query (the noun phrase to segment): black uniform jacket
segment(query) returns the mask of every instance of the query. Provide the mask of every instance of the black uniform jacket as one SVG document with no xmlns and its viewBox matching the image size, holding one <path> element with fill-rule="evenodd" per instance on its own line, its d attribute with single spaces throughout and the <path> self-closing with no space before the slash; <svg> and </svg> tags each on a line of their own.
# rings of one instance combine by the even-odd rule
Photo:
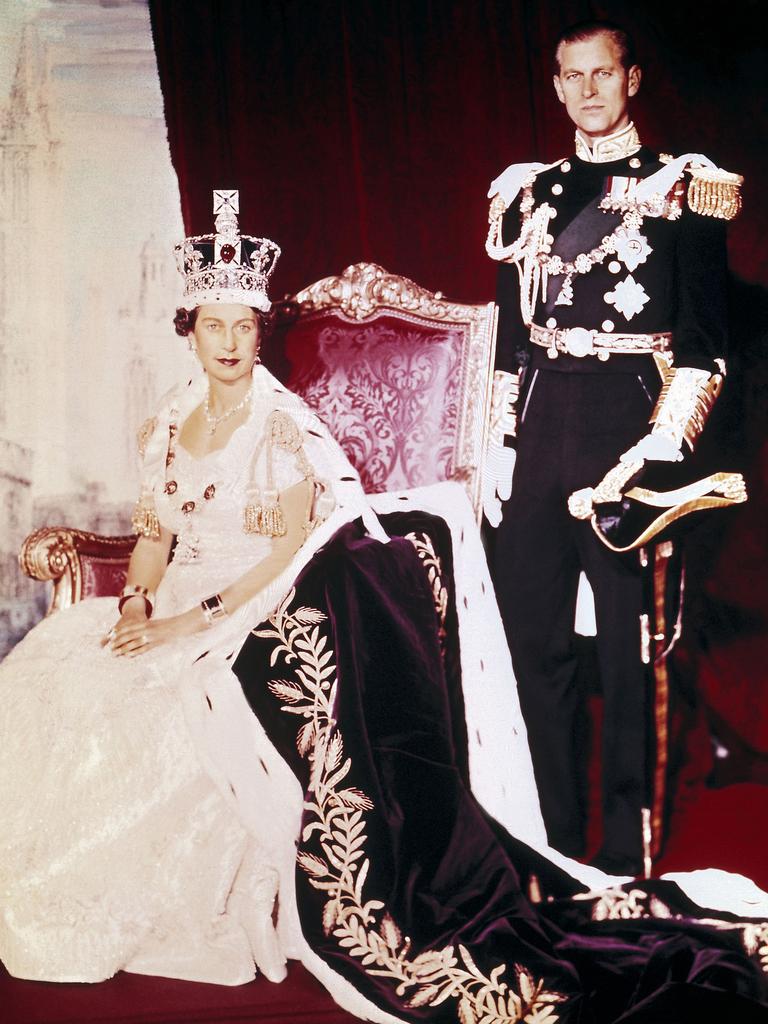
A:
<svg viewBox="0 0 768 1024">
<path fill-rule="evenodd" d="M 651 250 L 630 275 L 648 297 L 640 310 L 628 318 L 605 298 L 630 272 L 623 262 L 610 255 L 586 273 L 572 275 L 573 305 L 555 304 L 565 278 L 561 275 L 549 277 L 546 302 L 540 293 L 532 318 L 539 326 L 580 327 L 602 331 L 623 331 L 639 334 L 672 331 L 675 365 L 715 370 L 714 358 L 725 358 L 727 337 L 725 221 L 693 213 L 682 195 L 682 211 L 677 219 L 646 216 L 639 229 Z M 657 155 L 644 146 L 631 157 L 603 163 L 589 163 L 575 156 L 538 174 L 533 185 L 534 209 L 545 201 L 558 212 L 548 228 L 554 239 L 551 252 L 572 261 L 578 253 L 591 251 L 623 221 L 621 213 L 602 210 L 597 205 L 610 188 L 611 177 L 644 178 L 663 167 Z M 520 278 L 513 264 L 500 264 L 497 291 L 499 317 L 496 368 L 513 372 L 526 363 L 531 341 L 520 311 Z M 628 369 L 623 361 L 635 357 L 614 355 L 604 362 L 591 355 L 577 360 L 568 357 L 552 360 L 552 369 L 607 372 Z M 518 237 L 521 223 L 520 195 L 504 213 L 503 242 L 508 245 Z"/>
</svg>

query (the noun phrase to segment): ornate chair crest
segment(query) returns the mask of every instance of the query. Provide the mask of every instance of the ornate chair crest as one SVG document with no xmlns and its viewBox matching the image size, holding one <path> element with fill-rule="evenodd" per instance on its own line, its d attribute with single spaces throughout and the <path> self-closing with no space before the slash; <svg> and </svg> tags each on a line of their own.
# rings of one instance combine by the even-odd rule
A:
<svg viewBox="0 0 768 1024">
<path fill-rule="evenodd" d="M 453 302 L 375 264 L 361 263 L 346 268 L 341 275 L 322 279 L 284 302 L 280 310 L 285 327 L 285 354 L 290 368 L 286 383 L 318 412 L 360 473 L 366 490 L 372 492 L 410 488 L 451 479 L 462 482 L 479 517 L 482 467 L 490 413 L 497 307 L 492 303 L 473 305 Z"/>
</svg>

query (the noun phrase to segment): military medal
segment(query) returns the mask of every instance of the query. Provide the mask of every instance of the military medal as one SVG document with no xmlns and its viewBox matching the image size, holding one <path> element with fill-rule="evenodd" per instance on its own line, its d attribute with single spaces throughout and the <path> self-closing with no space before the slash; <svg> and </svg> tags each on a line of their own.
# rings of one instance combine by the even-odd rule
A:
<svg viewBox="0 0 768 1024">
<path fill-rule="evenodd" d="M 629 275 L 625 279 L 617 284 L 613 290 L 604 294 L 604 301 L 614 306 L 628 321 L 641 311 L 650 298 L 642 285 Z"/>
<path fill-rule="evenodd" d="M 630 273 L 634 271 L 640 263 L 645 263 L 648 256 L 653 251 L 645 236 L 635 229 L 617 229 L 615 241 L 615 253 L 618 259 L 624 263 Z"/>
</svg>

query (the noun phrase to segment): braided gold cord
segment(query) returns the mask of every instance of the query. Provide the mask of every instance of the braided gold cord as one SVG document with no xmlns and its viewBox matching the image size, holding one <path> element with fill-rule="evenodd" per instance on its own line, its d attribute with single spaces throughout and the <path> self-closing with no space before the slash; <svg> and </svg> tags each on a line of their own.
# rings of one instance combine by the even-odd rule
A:
<svg viewBox="0 0 768 1024">
<path fill-rule="evenodd" d="M 283 511 L 279 503 L 276 501 L 257 504 L 248 504 L 244 510 L 244 532 L 248 534 L 258 534 L 263 536 L 272 537 L 284 536 L 287 528 Z"/>
<path fill-rule="evenodd" d="M 620 462 L 607 473 L 594 490 L 593 497 L 593 504 L 612 503 L 621 501 L 626 484 L 643 466 L 642 461 L 633 461 L 631 462 Z"/>
</svg>

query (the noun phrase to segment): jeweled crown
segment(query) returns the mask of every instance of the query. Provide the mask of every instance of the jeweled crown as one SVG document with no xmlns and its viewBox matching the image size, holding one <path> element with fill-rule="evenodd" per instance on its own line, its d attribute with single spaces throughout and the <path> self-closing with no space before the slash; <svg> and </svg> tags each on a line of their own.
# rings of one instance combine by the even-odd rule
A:
<svg viewBox="0 0 768 1024">
<path fill-rule="evenodd" d="M 271 240 L 241 234 L 238 226 L 239 190 L 213 190 L 213 210 L 215 217 L 215 233 L 187 238 L 174 249 L 178 268 L 184 279 L 184 303 L 188 306 L 197 306 L 210 303 L 231 303 L 249 305 L 267 313 L 271 307 L 266 286 L 282 250 Z"/>
</svg>

